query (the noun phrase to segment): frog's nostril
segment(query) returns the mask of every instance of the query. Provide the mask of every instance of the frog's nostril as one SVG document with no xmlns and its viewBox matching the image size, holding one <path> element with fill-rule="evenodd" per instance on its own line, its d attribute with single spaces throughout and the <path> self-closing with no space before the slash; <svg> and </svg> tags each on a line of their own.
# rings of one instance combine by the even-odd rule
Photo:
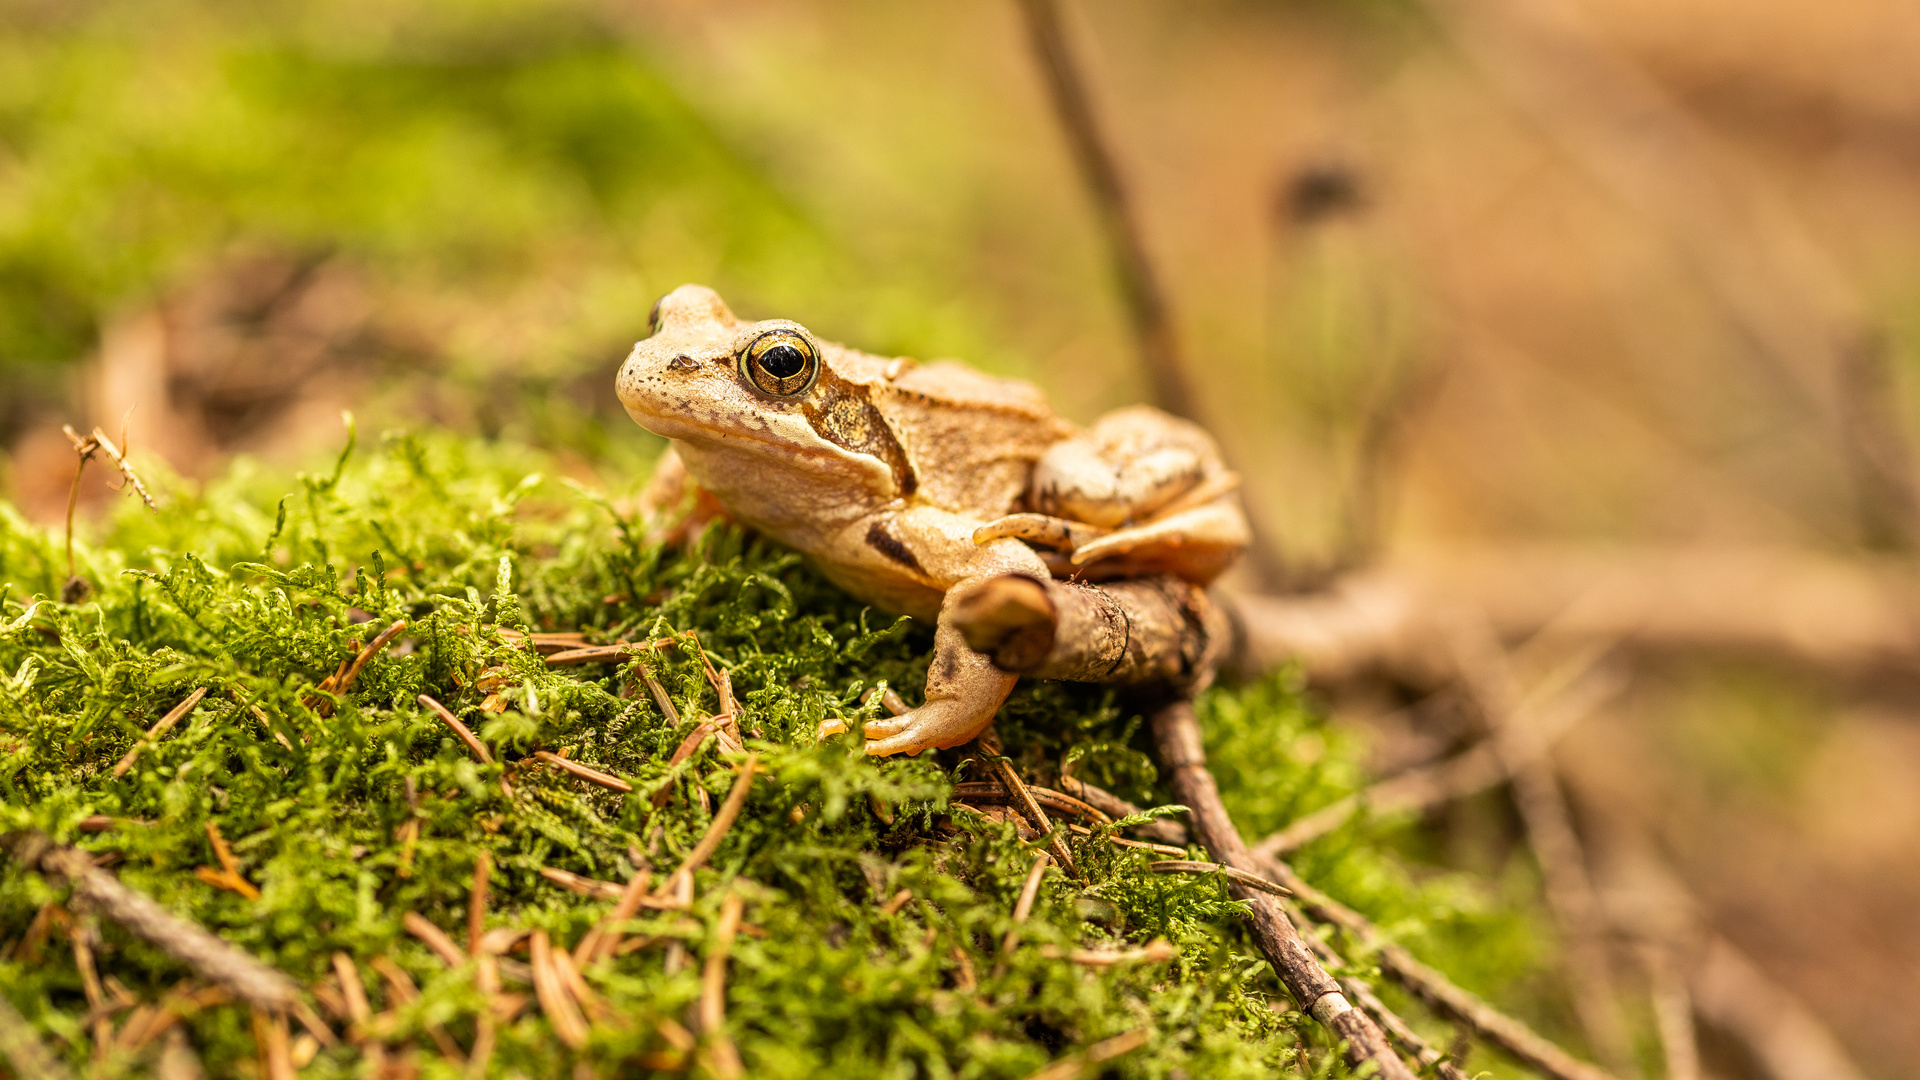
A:
<svg viewBox="0 0 1920 1080">
<path fill-rule="evenodd" d="M 667 364 L 667 369 L 671 371 L 693 371 L 699 368 L 698 362 L 685 354 L 678 354 Z"/>
</svg>

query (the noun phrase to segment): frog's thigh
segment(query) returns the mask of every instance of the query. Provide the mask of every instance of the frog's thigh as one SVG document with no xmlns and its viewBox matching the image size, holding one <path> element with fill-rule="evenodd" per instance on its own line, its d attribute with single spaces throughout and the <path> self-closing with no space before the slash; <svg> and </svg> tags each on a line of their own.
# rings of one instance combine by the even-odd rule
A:
<svg viewBox="0 0 1920 1080">
<path fill-rule="evenodd" d="M 1249 526 L 1237 503 L 1228 497 L 1175 513 L 1148 523 L 1119 530 L 1075 549 L 1071 562 L 1082 566 L 1105 559 L 1157 551 L 1176 558 L 1179 549 L 1193 548 L 1211 550 L 1244 548 L 1250 539 Z"/>
<path fill-rule="evenodd" d="M 1128 520 L 1151 513 L 1197 483 L 1206 470 L 1207 460 L 1200 450 L 1169 429 L 1167 442 L 1155 442 L 1151 424 L 1127 441 L 1102 440 L 1098 424 L 1093 431 L 1051 445 L 1036 464 L 1032 480 L 1034 508 L 1042 513 L 1111 528 Z"/>
</svg>

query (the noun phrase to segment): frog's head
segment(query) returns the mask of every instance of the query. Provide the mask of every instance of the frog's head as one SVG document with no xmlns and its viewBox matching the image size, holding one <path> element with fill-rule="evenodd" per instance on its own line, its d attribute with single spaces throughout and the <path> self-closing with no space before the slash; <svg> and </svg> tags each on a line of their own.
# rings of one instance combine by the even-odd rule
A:
<svg viewBox="0 0 1920 1080">
<path fill-rule="evenodd" d="M 695 457 L 727 462 L 731 483 L 779 482 L 781 472 L 798 469 L 822 478 L 849 479 L 884 495 L 896 486 L 897 445 L 867 401 L 864 388 L 846 381 L 828 365 L 828 354 L 839 355 L 839 347 L 817 341 L 803 326 L 787 320 L 739 321 L 712 289 L 685 284 L 658 300 L 651 315 L 651 335 L 636 344 L 617 374 L 617 394 L 631 417 L 643 428 L 684 445 Z M 695 475 L 710 487 L 718 478 L 701 476 Z M 890 447 L 869 445 L 882 437 Z"/>
</svg>

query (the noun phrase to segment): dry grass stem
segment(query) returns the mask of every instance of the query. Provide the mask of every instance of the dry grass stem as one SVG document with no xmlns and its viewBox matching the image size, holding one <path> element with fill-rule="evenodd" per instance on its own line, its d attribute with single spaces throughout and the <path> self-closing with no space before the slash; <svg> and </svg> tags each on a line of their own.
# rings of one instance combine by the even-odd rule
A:
<svg viewBox="0 0 1920 1080">
<path fill-rule="evenodd" d="M 1239 884 L 1277 896 L 1291 895 L 1289 890 L 1260 876 L 1219 863 L 1181 859 L 1156 861 L 1149 864 L 1149 869 L 1157 873 L 1219 873 Z"/>
<path fill-rule="evenodd" d="M 1048 838 L 1048 848 L 1064 870 L 1071 875 L 1075 875 L 1075 866 L 1063 836 L 1054 834 L 1052 822 L 1009 762 L 997 754 L 986 754 L 986 759 L 1000 778 L 1013 799 L 1013 805 L 1024 814 L 1039 834 Z"/>
<path fill-rule="evenodd" d="M 535 753 L 537 759 L 555 766 L 580 779 L 609 790 L 624 794 L 633 792 L 632 785 L 621 779 L 550 752 L 542 750 Z"/>
<path fill-rule="evenodd" d="M 882 915 L 892 916 L 898 913 L 913 897 L 913 891 L 909 888 L 902 888 L 890 897 L 879 909 Z"/>
<path fill-rule="evenodd" d="M 113 767 L 112 774 L 115 778 L 122 777 L 132 766 L 141 750 L 167 731 L 192 710 L 208 692 L 207 686 L 196 689 L 185 699 L 164 715 L 149 728 L 141 741 L 136 743 Z"/>
<path fill-rule="evenodd" d="M 701 1032 L 707 1044 L 710 1069 L 715 1077 L 733 1080 L 746 1075 L 737 1050 L 725 1031 L 727 965 L 731 947 L 739 927 L 745 901 L 738 893 L 730 891 L 723 898 L 712 941 L 704 962 L 699 1010 Z"/>
<path fill-rule="evenodd" d="M 1143 1027 L 1101 1041 L 1078 1053 L 1062 1059 L 1030 1075 L 1027 1080 L 1077 1080 L 1099 1065 L 1140 1048 L 1150 1040 L 1151 1030 Z"/>
<path fill-rule="evenodd" d="M 466 960 L 466 955 L 444 931 L 417 912 L 409 911 L 404 914 L 402 921 L 405 929 L 424 944 L 449 967 L 457 967 Z"/>
<path fill-rule="evenodd" d="M 1590 876 L 1583 844 L 1574 828 L 1571 811 L 1553 764 L 1532 751 L 1540 742 L 1523 711 L 1507 653 L 1483 618 L 1467 618 L 1449 640 L 1463 683 L 1483 717 L 1499 759 L 1510 776 L 1513 800 L 1543 875 L 1545 897 L 1564 934 L 1568 981 L 1577 1016 L 1591 1046 L 1612 1071 L 1624 1076 L 1637 1075 L 1625 1026 L 1619 1011 L 1610 958 L 1606 948 L 1607 927 L 1601 905 Z"/>
<path fill-rule="evenodd" d="M 619 946 L 623 933 L 619 928 L 620 924 L 634 917 L 645 903 L 652 898 L 647 894 L 652 870 L 643 865 L 636 871 L 623 888 L 614 909 L 588 932 L 576 948 L 574 956 L 576 967 L 612 957 Z"/>
<path fill-rule="evenodd" d="M 661 894 L 677 893 L 682 886 L 678 883 L 684 879 L 686 889 L 690 895 L 692 875 L 709 859 L 737 818 L 744 805 L 758 768 L 758 752 L 748 755 L 741 767 L 741 773 L 732 786 L 725 801 L 701 838 L 681 866 L 657 891 Z"/>
<path fill-rule="evenodd" d="M 349 690 L 359 674 L 370 661 L 383 650 L 407 627 L 406 620 L 397 620 L 386 628 L 355 656 L 340 678 L 336 680 L 332 692 L 337 695 L 345 694 Z"/>
<path fill-rule="evenodd" d="M 413 1004 L 420 999 L 419 989 L 407 972 L 385 955 L 377 955 L 368 962 L 387 984 L 389 995 L 393 1004 L 403 1006 Z M 467 1062 L 467 1057 L 441 1024 L 427 1020 L 422 1025 L 443 1057 L 463 1067 Z"/>
<path fill-rule="evenodd" d="M 534 990 L 542 1010 L 558 1038 L 571 1049 L 578 1051 L 585 1047 L 589 1039 L 588 1025 L 562 983 L 553 963 L 553 951 L 545 929 L 535 929 L 531 935 L 531 962 Z"/>
<path fill-rule="evenodd" d="M 484 937 L 492 859 L 490 852 L 483 850 L 478 853 L 473 874 L 473 883 L 470 891 L 467 934 L 468 954 L 477 956 L 481 954 Z"/>
<path fill-rule="evenodd" d="M 553 867 L 540 867 L 539 875 L 558 886 L 574 893 L 606 900 L 621 900 L 625 894 L 625 887 L 612 882 L 587 877 Z"/>
<path fill-rule="evenodd" d="M 1051 946 L 1042 948 L 1042 954 L 1051 958 L 1065 959 L 1073 963 L 1093 967 L 1109 967 L 1141 963 L 1156 964 L 1171 961 L 1179 955 L 1177 948 L 1164 939 L 1156 938 L 1144 946 L 1130 949 L 1110 950 L 1082 949 L 1063 949 Z"/>
<path fill-rule="evenodd" d="M 284 1013 L 265 1013 L 257 1008 L 251 1012 L 251 1024 L 262 1062 L 262 1075 L 268 1080 L 295 1080 L 297 1073 L 291 1057 L 287 1021 Z"/>
<path fill-rule="evenodd" d="M 1047 868 L 1052 860 L 1051 852 L 1043 851 L 1038 853 L 1025 879 L 1011 916 L 1012 922 L 1001 943 L 1002 960 L 996 965 L 997 970 L 1005 965 L 1004 957 L 1014 949 L 1018 940 L 1018 928 L 1028 918 L 1036 901 Z"/>
<path fill-rule="evenodd" d="M 431 711 L 447 725 L 477 760 L 484 764 L 493 764 L 492 755 L 467 726 L 461 721 L 445 706 L 426 694 L 419 694 L 417 698 L 418 703 Z"/>
<path fill-rule="evenodd" d="M 1362 811 L 1382 815 L 1426 810 L 1485 791 L 1510 779 L 1509 762 L 1517 758 L 1521 762 L 1538 761 L 1561 735 L 1617 694 L 1624 682 L 1616 676 L 1598 675 L 1580 680 L 1540 708 L 1533 723 L 1526 724 L 1531 734 L 1523 748 L 1503 754 L 1498 740 L 1505 736 L 1496 734 L 1445 761 L 1412 768 L 1301 817 L 1252 846 L 1256 858 L 1281 857 L 1337 829 Z"/>
<path fill-rule="evenodd" d="M 112 1041 L 112 1026 L 109 1016 L 110 1012 L 98 973 L 94 957 L 93 943 L 97 930 L 90 917 L 74 920 L 68 929 L 77 969 L 92 1020 L 95 1060 L 104 1057 Z"/>
<path fill-rule="evenodd" d="M 1110 824 L 1113 819 L 1102 810 L 1078 798 L 1055 790 L 1028 784 L 1025 790 L 1038 804 L 1103 824 Z M 988 802 L 1012 802 L 1017 798 L 999 782 L 962 782 L 954 785 L 953 797 Z"/>
</svg>

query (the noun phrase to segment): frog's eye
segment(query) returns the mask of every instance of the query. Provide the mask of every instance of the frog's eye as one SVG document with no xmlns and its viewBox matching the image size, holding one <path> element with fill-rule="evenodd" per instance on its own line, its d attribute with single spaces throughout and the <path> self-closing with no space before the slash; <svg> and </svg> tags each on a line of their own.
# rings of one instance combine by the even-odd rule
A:
<svg viewBox="0 0 1920 1080">
<path fill-rule="evenodd" d="M 793 397 L 806 393 L 818 376 L 819 364 L 814 345 L 804 335 L 792 330 L 780 329 L 770 331 L 755 338 L 740 352 L 739 363 L 742 375 L 763 393 L 778 397 Z"/>
<path fill-rule="evenodd" d="M 665 298 L 664 296 L 655 301 L 651 307 L 648 318 L 649 336 L 657 334 L 661 326 L 662 304 Z"/>
</svg>

